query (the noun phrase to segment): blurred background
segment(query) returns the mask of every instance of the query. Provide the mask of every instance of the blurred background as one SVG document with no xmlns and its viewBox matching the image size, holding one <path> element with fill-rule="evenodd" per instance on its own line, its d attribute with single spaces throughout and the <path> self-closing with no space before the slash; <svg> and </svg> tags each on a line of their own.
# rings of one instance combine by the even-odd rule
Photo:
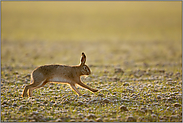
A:
<svg viewBox="0 0 183 123">
<path fill-rule="evenodd" d="M 142 1 L 135 2 L 129 1 L 111 2 L 81 2 L 47 1 L 46 2 L 40 1 L 27 1 L 25 2 L 21 1 L 17 2 L 11 1 L 1 1 L 2 9 L 2 35 L 1 46 L 2 65 L 17 66 L 25 66 L 49 64 L 56 64 L 76 65 L 80 63 L 81 52 L 84 51 L 87 57 L 87 64 L 91 65 L 119 65 L 123 66 L 133 64 L 155 64 L 159 63 L 163 64 L 168 63 L 181 63 L 182 56 L 181 25 L 182 22 L 181 17 L 181 1 Z"/>
</svg>

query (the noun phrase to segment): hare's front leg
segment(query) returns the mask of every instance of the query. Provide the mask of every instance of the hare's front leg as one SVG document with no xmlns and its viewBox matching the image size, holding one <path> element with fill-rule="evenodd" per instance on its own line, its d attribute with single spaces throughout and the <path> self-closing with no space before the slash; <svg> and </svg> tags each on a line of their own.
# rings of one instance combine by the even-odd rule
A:
<svg viewBox="0 0 183 123">
<path fill-rule="evenodd" d="M 84 88 L 88 89 L 93 92 L 97 92 L 99 90 L 91 88 L 80 81 L 77 81 L 77 84 Z"/>
<path fill-rule="evenodd" d="M 70 84 L 71 88 L 80 96 L 82 96 L 82 95 L 76 87 L 75 84 Z"/>
</svg>

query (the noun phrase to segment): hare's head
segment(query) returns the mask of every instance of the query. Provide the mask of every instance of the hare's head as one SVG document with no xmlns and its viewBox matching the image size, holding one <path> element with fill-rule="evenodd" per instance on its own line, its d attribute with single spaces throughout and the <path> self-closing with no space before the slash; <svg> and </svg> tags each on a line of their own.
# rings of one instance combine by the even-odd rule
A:
<svg viewBox="0 0 183 123">
<path fill-rule="evenodd" d="M 82 53 L 81 62 L 80 66 L 81 68 L 81 74 L 83 75 L 87 75 L 91 74 L 91 72 L 88 66 L 86 64 L 85 66 L 86 58 L 86 57 L 84 53 Z"/>
</svg>

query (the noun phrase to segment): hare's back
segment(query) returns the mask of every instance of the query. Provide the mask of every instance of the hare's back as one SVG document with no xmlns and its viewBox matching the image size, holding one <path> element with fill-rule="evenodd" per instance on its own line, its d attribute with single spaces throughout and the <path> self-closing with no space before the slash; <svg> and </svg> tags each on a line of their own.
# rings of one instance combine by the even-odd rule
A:
<svg viewBox="0 0 183 123">
<path fill-rule="evenodd" d="M 43 65 L 45 66 L 41 66 L 37 68 L 33 71 L 33 75 L 35 73 L 40 73 L 44 75 L 52 75 L 56 73 L 60 74 L 63 73 L 65 73 L 63 72 L 70 69 L 70 67 L 69 66 L 61 65 Z"/>
</svg>

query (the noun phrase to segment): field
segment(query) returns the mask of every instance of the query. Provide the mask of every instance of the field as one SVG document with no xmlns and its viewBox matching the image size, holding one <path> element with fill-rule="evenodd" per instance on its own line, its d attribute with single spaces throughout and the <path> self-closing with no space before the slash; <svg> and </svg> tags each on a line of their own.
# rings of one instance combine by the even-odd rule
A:
<svg viewBox="0 0 183 123">
<path fill-rule="evenodd" d="M 123 2 L 26 2 L 14 2 L 2 1 L 2 15 L 1 62 L 1 121 L 6 122 L 98 122 L 182 122 L 182 56 L 181 9 L 181 2 Z M 24 87 L 30 83 L 30 77 L 31 73 L 36 67 L 46 64 L 56 64 L 75 65 L 80 64 L 81 52 L 85 52 L 87 59 L 86 64 L 90 67 L 92 74 L 88 76 L 82 76 L 81 80 L 90 87 L 99 89 L 99 92 L 93 93 L 85 89 L 78 87 L 83 96 L 77 97 L 75 92 L 70 89 L 69 85 L 57 84 L 47 84 L 42 88 L 34 90 L 33 97 L 23 98 L 21 96 Z"/>
</svg>

